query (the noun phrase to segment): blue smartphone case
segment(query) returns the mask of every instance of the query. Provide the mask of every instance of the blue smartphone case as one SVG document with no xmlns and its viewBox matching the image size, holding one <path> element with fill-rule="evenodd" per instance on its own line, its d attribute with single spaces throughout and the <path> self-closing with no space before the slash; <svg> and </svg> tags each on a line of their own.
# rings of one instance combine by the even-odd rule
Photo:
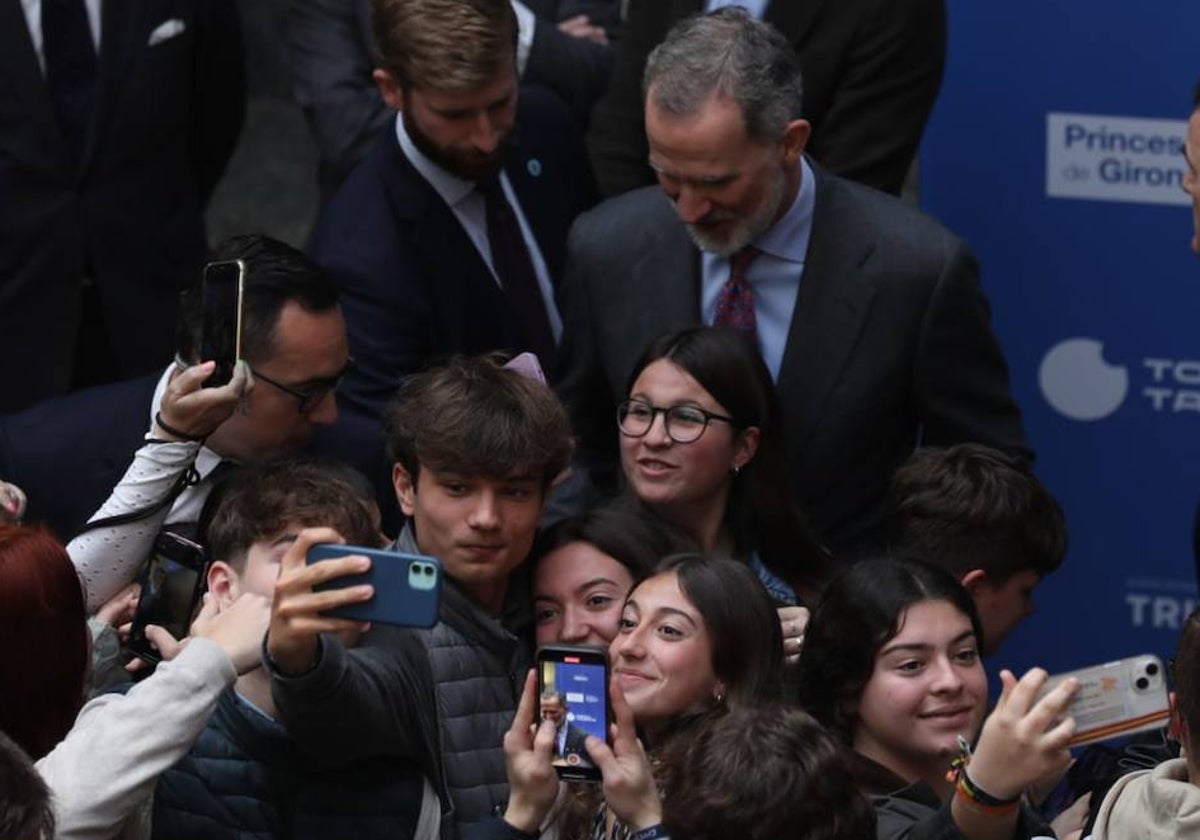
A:
<svg viewBox="0 0 1200 840">
<path fill-rule="evenodd" d="M 374 597 L 368 601 L 331 610 L 326 614 L 341 618 L 418 628 L 428 628 L 437 624 L 443 568 L 437 558 L 366 547 L 332 544 L 320 544 L 312 547 L 305 558 L 308 564 L 327 559 L 355 555 L 368 556 L 371 561 L 371 569 L 363 574 L 346 576 L 329 581 L 314 588 L 319 591 L 369 584 L 374 587 Z"/>
</svg>

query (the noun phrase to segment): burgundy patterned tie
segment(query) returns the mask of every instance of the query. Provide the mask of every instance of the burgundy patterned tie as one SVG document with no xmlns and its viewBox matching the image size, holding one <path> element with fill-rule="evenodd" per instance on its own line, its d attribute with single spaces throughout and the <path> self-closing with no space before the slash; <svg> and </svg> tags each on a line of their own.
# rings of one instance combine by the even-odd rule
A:
<svg viewBox="0 0 1200 840">
<path fill-rule="evenodd" d="M 731 328 L 742 334 L 757 347 L 758 341 L 754 295 L 746 277 L 749 266 L 762 252 L 752 246 L 747 246 L 733 254 L 729 259 L 730 265 L 729 278 L 723 286 L 717 298 L 714 325 Z"/>
</svg>

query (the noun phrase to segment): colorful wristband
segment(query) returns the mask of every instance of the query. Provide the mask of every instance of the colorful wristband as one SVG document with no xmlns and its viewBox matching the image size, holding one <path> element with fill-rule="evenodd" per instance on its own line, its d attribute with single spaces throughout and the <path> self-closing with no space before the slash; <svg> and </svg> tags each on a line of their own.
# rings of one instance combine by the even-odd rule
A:
<svg viewBox="0 0 1200 840">
<path fill-rule="evenodd" d="M 1015 810 L 1019 806 L 1020 796 L 1004 799 L 991 795 L 972 782 L 964 770 L 959 775 L 956 791 L 974 809 L 985 813 L 1006 814 Z"/>
</svg>

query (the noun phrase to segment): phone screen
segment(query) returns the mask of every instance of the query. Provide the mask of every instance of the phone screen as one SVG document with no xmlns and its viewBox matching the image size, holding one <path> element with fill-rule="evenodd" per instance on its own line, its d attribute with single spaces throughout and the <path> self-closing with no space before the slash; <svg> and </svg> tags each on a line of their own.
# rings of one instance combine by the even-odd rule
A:
<svg viewBox="0 0 1200 840">
<path fill-rule="evenodd" d="M 234 367 L 241 354 L 241 301 L 244 270 L 244 264 L 240 259 L 210 263 L 205 267 L 203 277 L 203 304 L 200 361 L 216 361 L 216 370 L 204 383 L 207 388 L 224 385 L 232 378 Z"/>
<path fill-rule="evenodd" d="M 152 624 L 161 626 L 177 639 L 181 639 L 188 634 L 192 617 L 204 580 L 205 564 L 203 551 L 198 545 L 170 534 L 161 534 L 157 539 L 153 553 L 139 577 L 141 592 L 132 625 L 129 643 L 132 651 L 143 658 L 157 662 L 157 653 L 144 634 L 145 626 Z"/>
<path fill-rule="evenodd" d="M 606 740 L 608 721 L 608 675 L 603 653 L 571 652 L 544 648 L 538 655 L 539 718 L 552 720 L 557 728 L 552 763 L 564 778 L 596 780 L 600 775 L 583 746 L 588 734 Z"/>
</svg>

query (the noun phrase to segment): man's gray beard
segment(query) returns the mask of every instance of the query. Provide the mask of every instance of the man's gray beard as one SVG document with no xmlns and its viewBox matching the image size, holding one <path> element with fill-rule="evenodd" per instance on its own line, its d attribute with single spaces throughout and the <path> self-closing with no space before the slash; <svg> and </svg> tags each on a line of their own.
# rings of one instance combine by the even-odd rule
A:
<svg viewBox="0 0 1200 840">
<path fill-rule="evenodd" d="M 781 174 L 771 180 L 767 187 L 767 192 L 759 213 L 735 225 L 725 237 L 721 238 L 711 236 L 700 226 L 684 223 L 690 236 L 699 249 L 720 257 L 728 258 L 750 244 L 772 227 L 778 213 L 786 191 L 786 182 Z"/>
</svg>

